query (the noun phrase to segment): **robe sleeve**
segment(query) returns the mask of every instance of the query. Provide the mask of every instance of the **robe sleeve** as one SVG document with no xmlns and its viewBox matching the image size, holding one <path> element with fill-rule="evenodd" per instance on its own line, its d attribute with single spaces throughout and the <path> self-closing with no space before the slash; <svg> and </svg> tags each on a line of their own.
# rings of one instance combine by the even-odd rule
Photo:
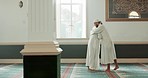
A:
<svg viewBox="0 0 148 78">
<path fill-rule="evenodd" d="M 98 34 L 98 38 L 99 40 L 103 39 L 103 38 L 102 34 Z"/>
<path fill-rule="evenodd" d="M 93 33 L 98 33 L 98 34 L 102 33 L 104 29 L 103 30 L 103 26 L 99 26 L 101 27 L 95 28 L 93 29 Z"/>
<path fill-rule="evenodd" d="M 102 26 L 101 25 L 98 29 L 98 37 L 99 39 L 103 39 L 102 32 L 104 31 L 104 27 Z"/>
<path fill-rule="evenodd" d="M 104 27 L 102 26 L 101 25 L 98 29 L 99 34 L 103 32 L 104 31 Z"/>
</svg>

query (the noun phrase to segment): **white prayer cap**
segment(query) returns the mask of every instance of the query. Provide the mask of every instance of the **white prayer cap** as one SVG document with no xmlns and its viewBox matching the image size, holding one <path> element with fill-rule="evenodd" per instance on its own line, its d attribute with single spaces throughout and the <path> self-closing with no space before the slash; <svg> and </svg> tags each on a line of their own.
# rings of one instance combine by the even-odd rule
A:
<svg viewBox="0 0 148 78">
<path fill-rule="evenodd" d="M 99 19 L 95 19 L 94 22 L 99 22 Z"/>
</svg>

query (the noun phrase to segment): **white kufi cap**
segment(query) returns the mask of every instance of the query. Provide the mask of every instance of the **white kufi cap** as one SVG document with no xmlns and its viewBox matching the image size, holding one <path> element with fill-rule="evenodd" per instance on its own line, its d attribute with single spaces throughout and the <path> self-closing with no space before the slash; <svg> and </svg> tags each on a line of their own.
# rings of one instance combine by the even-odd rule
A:
<svg viewBox="0 0 148 78">
<path fill-rule="evenodd" d="M 95 19 L 94 22 L 99 22 L 99 19 Z"/>
</svg>

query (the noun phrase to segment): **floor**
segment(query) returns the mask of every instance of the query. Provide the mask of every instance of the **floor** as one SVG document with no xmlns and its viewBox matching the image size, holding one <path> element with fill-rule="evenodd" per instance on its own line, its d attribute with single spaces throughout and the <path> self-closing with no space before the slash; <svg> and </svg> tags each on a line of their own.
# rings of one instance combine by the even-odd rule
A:
<svg viewBox="0 0 148 78">
<path fill-rule="evenodd" d="M 105 72 L 106 67 L 105 65 L 101 65 L 101 68 L 100 66 L 99 71 L 95 71 L 97 72 L 87 70 L 87 67 L 85 67 L 85 64 L 61 64 L 61 78 L 148 78 L 148 64 L 145 64 L 138 63 L 134 64 L 119 64 L 120 67 L 118 71 L 111 70 L 110 74 L 109 72 Z M 22 77 L 23 75 L 23 65 L 21 64 L 0 64 L 0 78 L 24 78 Z M 111 69 L 113 69 L 114 65 L 111 65 Z"/>
</svg>

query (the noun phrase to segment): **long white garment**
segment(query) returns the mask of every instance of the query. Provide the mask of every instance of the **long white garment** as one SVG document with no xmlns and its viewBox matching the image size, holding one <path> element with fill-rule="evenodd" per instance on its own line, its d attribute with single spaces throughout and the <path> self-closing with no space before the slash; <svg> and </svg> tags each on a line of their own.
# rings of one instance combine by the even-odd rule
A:
<svg viewBox="0 0 148 78">
<path fill-rule="evenodd" d="M 115 62 L 114 61 L 115 58 L 116 60 L 116 54 L 114 45 L 107 31 L 103 25 L 99 27 L 100 34 L 102 35 L 101 44 L 101 64 L 106 64 Z"/>
<path fill-rule="evenodd" d="M 98 28 L 94 27 L 93 27 L 92 31 L 91 29 L 90 38 L 88 44 L 87 51 L 86 62 L 86 66 L 92 67 L 93 68 L 97 70 L 98 69 L 100 65 L 100 60 L 99 62 L 100 58 L 99 60 L 100 46 L 100 40 L 98 36 L 99 32 L 99 26 Z"/>
</svg>

